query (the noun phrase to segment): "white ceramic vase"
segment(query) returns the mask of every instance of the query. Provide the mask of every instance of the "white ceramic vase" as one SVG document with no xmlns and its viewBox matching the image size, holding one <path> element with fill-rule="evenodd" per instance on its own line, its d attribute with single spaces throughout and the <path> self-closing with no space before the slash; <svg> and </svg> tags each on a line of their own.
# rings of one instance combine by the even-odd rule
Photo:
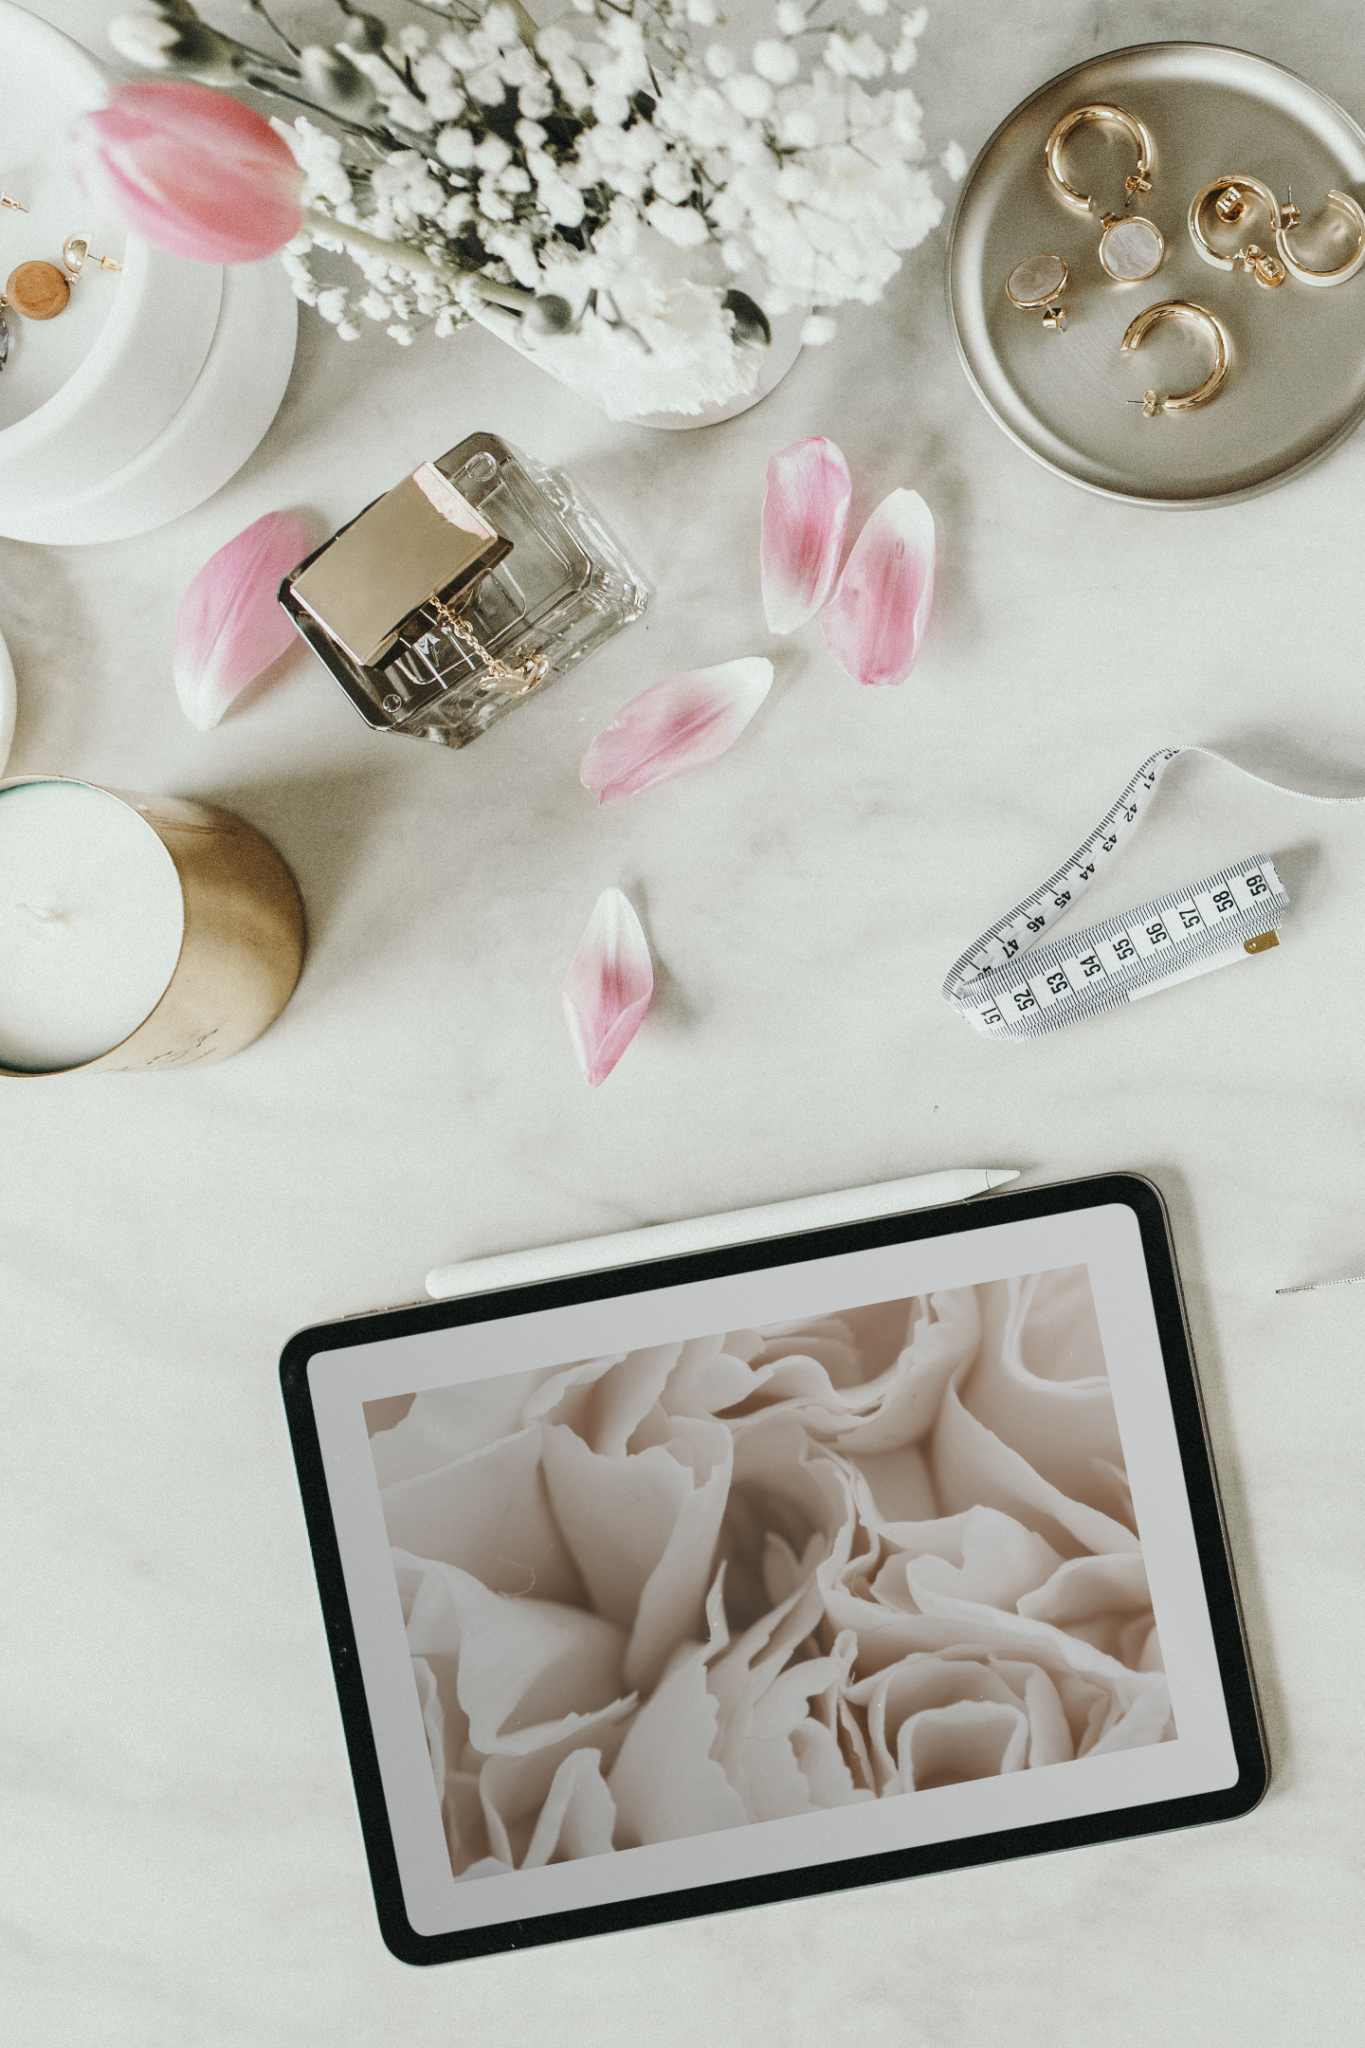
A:
<svg viewBox="0 0 1365 2048">
<path fill-rule="evenodd" d="M 798 308 L 771 320 L 772 341 L 763 352 L 755 385 L 748 391 L 692 414 L 673 411 L 640 412 L 628 415 L 623 423 L 665 430 L 680 430 L 711 426 L 736 417 L 761 402 L 793 367 L 802 349 L 801 332 L 809 311 Z M 517 315 L 490 305 L 475 316 L 480 324 L 570 389 L 580 390 L 552 336 L 530 345 L 523 337 L 521 323 Z M 594 393 L 581 391 L 592 400 Z"/>
<path fill-rule="evenodd" d="M 118 225 L 92 214 L 68 168 L 62 140 L 75 114 L 104 104 L 108 83 L 100 66 L 70 38 L 7 0 L 0 0 L 0 182 L 26 209 L 4 214 L 4 269 L 31 257 L 55 258 L 68 234 L 88 233 L 95 254 L 110 253 L 125 266 L 117 276 L 88 265 L 60 318 L 38 325 L 10 313 L 11 349 L 0 390 L 0 536 L 51 544 L 100 542 L 150 530 L 202 502 L 234 474 L 264 435 L 282 398 L 293 361 L 298 307 L 278 263 L 231 269 L 179 259 L 124 235 Z"/>
</svg>

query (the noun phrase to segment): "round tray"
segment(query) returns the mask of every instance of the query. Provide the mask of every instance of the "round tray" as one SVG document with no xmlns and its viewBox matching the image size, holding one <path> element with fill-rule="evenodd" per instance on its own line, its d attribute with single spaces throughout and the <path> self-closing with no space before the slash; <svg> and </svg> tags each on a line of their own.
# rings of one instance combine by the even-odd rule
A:
<svg viewBox="0 0 1365 2048">
<path fill-rule="evenodd" d="M 1329 187 L 1365 197 L 1365 135 L 1340 108 L 1296 76 L 1264 59 L 1213 45 L 1165 42 L 1109 53 L 1062 74 L 1022 103 L 987 143 L 964 185 L 951 232 L 947 275 L 951 316 L 963 364 L 982 401 L 1012 439 L 1053 471 L 1105 496 L 1169 507 L 1231 502 L 1267 490 L 1323 456 L 1365 416 L 1365 271 L 1337 288 L 1310 288 L 1289 277 L 1275 290 L 1257 285 L 1243 268 L 1222 272 L 1199 257 L 1185 220 L 1195 192 L 1221 174 L 1255 175 L 1282 199 L 1291 184 L 1305 224 L 1294 235 L 1294 252 L 1312 267 L 1334 267 L 1354 246 L 1347 226 L 1322 206 Z M 1091 102 L 1115 103 L 1143 119 L 1156 141 L 1151 190 L 1131 207 L 1156 222 L 1167 253 L 1155 275 L 1141 283 L 1114 283 L 1099 266 L 1100 211 L 1122 212 L 1134 149 L 1119 129 L 1092 124 L 1075 132 L 1066 148 L 1066 175 L 1098 202 L 1088 216 L 1065 206 L 1047 183 L 1043 146 L 1054 123 L 1071 108 Z M 1134 355 L 1118 347 L 1131 320 L 1145 307 L 1170 299 L 1191 300 L 1219 316 L 1232 340 L 1232 362 L 1226 385 L 1206 407 L 1191 414 L 1143 416 L 1144 389 L 1181 392 L 1202 381 L 1209 352 L 1186 322 L 1164 322 Z M 1067 262 L 1066 326 L 1056 333 L 1010 304 L 1003 287 L 1013 266 L 1038 253 L 1056 253 Z M 1273 232 L 1258 213 L 1238 230 L 1214 224 L 1209 237 L 1230 253 L 1248 235 L 1273 253 Z"/>
</svg>

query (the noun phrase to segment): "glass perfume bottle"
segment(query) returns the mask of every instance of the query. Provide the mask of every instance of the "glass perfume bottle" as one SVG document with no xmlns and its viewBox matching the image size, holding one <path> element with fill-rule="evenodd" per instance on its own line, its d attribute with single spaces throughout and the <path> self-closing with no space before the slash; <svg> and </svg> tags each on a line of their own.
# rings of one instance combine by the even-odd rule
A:
<svg viewBox="0 0 1365 2048">
<path fill-rule="evenodd" d="M 373 728 L 461 748 L 517 703 L 544 688 L 644 611 L 648 594 L 637 573 L 564 474 L 540 469 L 493 435 L 478 433 L 419 469 L 359 515 L 287 577 L 278 593 L 285 610 Z"/>
</svg>

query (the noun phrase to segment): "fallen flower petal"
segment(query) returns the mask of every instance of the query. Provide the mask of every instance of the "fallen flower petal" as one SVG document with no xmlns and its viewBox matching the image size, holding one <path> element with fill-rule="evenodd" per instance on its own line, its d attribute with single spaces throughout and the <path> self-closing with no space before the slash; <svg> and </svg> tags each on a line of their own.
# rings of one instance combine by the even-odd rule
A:
<svg viewBox="0 0 1365 2048">
<path fill-rule="evenodd" d="M 599 806 L 616 802 L 718 759 L 741 734 L 767 696 L 773 679 L 773 663 L 762 657 L 748 657 L 669 677 L 631 699 L 608 727 L 594 737 L 583 758 L 579 777 L 585 788 L 599 790 Z"/>
<path fill-rule="evenodd" d="M 215 727 L 234 698 L 297 640 L 292 623 L 276 599 L 281 579 L 309 552 L 308 536 L 298 518 L 276 512 L 260 518 L 215 553 L 190 583 L 177 614 L 173 646 L 173 673 L 182 708 L 190 722 L 204 732 Z"/>
<path fill-rule="evenodd" d="M 914 665 L 932 608 L 936 533 L 932 513 L 918 493 L 902 489 L 892 492 L 872 514 L 849 555 L 837 592 L 820 614 L 829 651 L 852 678 L 868 686 L 893 686 L 904 681 Z"/>
<path fill-rule="evenodd" d="M 600 896 L 563 982 L 564 1013 L 575 1053 L 589 1086 L 596 1087 L 609 1075 L 638 1030 L 653 996 L 653 973 L 647 941 L 633 907 L 618 888 L 608 888 Z"/>
<path fill-rule="evenodd" d="M 72 168 L 87 199 L 143 239 L 178 256 L 215 263 L 251 262 L 273 254 L 300 231 L 304 174 L 286 143 L 256 111 L 206 85 L 188 82 L 137 82 L 116 87 L 106 108 L 81 115 L 70 131 Z"/>
<path fill-rule="evenodd" d="M 813 437 L 792 444 L 770 459 L 761 520 L 761 570 L 764 610 L 771 631 L 784 634 L 794 631 L 821 610 L 835 582 L 844 540 L 852 489 L 848 463 L 839 448 L 827 438 Z"/>
</svg>

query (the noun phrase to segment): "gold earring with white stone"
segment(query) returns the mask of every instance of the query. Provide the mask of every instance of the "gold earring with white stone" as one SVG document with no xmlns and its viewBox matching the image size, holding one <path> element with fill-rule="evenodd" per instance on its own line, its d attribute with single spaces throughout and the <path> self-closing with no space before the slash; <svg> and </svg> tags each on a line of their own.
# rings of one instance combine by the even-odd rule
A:
<svg viewBox="0 0 1365 2048">
<path fill-rule="evenodd" d="M 1327 193 L 1325 205 L 1344 214 L 1354 233 L 1356 241 L 1355 252 L 1333 269 L 1311 269 L 1297 261 L 1289 248 L 1288 235 L 1301 225 L 1302 216 L 1293 202 L 1291 187 L 1289 197 L 1279 211 L 1279 222 L 1275 237 L 1277 250 L 1288 272 L 1298 281 L 1309 285 L 1329 287 L 1346 282 L 1365 267 L 1365 212 L 1353 197 L 1333 188 Z"/>
<path fill-rule="evenodd" d="M 1274 194 L 1261 180 L 1241 173 L 1217 177 L 1201 188 L 1189 206 L 1188 221 L 1190 236 L 1199 255 L 1212 266 L 1230 272 L 1240 264 L 1261 287 L 1277 288 L 1284 282 L 1287 265 L 1252 241 L 1229 253 L 1218 252 L 1208 240 L 1204 213 L 1210 202 L 1217 221 L 1236 226 L 1246 218 L 1251 201 L 1258 202 L 1267 215 L 1271 233 L 1278 243 L 1282 228 L 1282 212 Z"/>
<path fill-rule="evenodd" d="M 1038 254 L 1015 266 L 1006 280 L 1005 291 L 1012 305 L 1025 312 L 1042 312 L 1044 329 L 1058 331 L 1065 327 L 1066 312 L 1060 301 L 1070 275 L 1065 261 L 1055 254 Z"/>
<path fill-rule="evenodd" d="M 1126 211 L 1136 196 L 1151 191 L 1155 146 L 1150 132 L 1138 116 L 1109 103 L 1092 103 L 1071 110 L 1054 125 L 1045 142 L 1045 164 L 1052 189 L 1063 202 L 1079 212 L 1100 212 L 1102 231 L 1098 251 L 1101 266 L 1115 282 L 1138 282 L 1153 276 L 1163 260 L 1165 245 L 1160 231 L 1150 219 Z M 1135 170 L 1124 180 L 1128 197 L 1124 213 L 1101 212 L 1093 196 L 1081 192 L 1068 181 L 1062 169 L 1062 154 L 1069 137 L 1081 126 L 1093 123 L 1119 127 L 1133 143 L 1138 158 Z"/>
</svg>

